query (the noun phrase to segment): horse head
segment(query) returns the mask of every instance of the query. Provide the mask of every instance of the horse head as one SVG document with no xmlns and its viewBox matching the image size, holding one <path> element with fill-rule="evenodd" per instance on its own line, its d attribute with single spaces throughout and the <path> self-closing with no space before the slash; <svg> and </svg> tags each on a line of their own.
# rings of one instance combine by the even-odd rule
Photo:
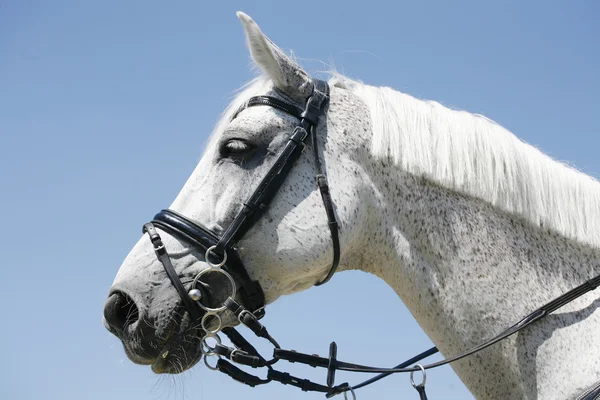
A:
<svg viewBox="0 0 600 400">
<path fill-rule="evenodd" d="M 327 277 L 333 263 L 332 240 L 329 222 L 315 178 L 319 164 L 336 179 L 328 189 L 337 203 L 333 212 L 339 224 L 341 260 L 339 270 L 353 268 L 353 262 L 362 256 L 357 243 L 373 193 L 364 182 L 357 159 L 368 154 L 361 140 L 370 129 L 368 115 L 364 105 L 348 92 L 332 85 L 324 111 L 319 115 L 312 133 L 318 144 L 318 151 L 313 158 L 310 140 L 301 145 L 306 148 L 293 164 L 267 204 L 261 204 L 260 216 L 235 243 L 235 252 L 250 280 L 264 296 L 264 304 L 271 303 L 281 296 L 309 288 Z M 302 111 L 315 91 L 315 81 L 293 60 L 267 38 L 253 20 L 243 13 L 238 13 L 247 37 L 248 47 L 254 61 L 264 74 L 247 85 L 227 109 L 218 123 L 199 163 L 169 209 L 173 218 L 180 217 L 204 228 L 208 236 L 219 238 L 225 233 L 285 148 L 301 118 L 266 104 L 247 107 L 250 96 L 264 95 Z M 140 364 L 151 364 L 156 373 L 176 373 L 193 366 L 202 356 L 201 338 L 212 323 L 220 328 L 237 325 L 238 321 L 230 311 L 219 313 L 215 320 L 201 323 L 188 314 L 184 301 L 163 269 L 150 240 L 144 235 L 124 261 L 110 290 L 104 313 L 105 326 L 121 340 L 129 359 Z M 178 278 L 186 289 L 211 287 L 203 300 L 218 308 L 231 293 L 236 280 L 227 275 L 206 273 L 200 283 L 193 279 L 210 267 L 205 258 L 206 246 L 200 248 L 157 223 L 156 227 Z M 236 299 L 250 309 L 249 301 L 236 290 Z"/>
</svg>

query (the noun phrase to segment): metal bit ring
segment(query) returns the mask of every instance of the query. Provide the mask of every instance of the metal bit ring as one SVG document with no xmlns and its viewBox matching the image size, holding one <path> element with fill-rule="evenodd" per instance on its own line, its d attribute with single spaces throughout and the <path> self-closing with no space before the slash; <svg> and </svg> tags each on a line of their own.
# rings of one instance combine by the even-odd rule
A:
<svg viewBox="0 0 600 400">
<path fill-rule="evenodd" d="M 212 370 L 218 370 L 218 368 L 215 364 L 215 366 L 211 366 L 208 362 L 207 360 L 209 356 L 216 356 L 217 360 L 220 360 L 221 358 L 219 354 L 213 353 L 214 354 L 206 355 L 204 357 L 204 362 L 207 368 L 211 369 Z"/>
<path fill-rule="evenodd" d="M 200 348 L 203 355 L 208 356 L 217 355 L 217 353 L 215 353 L 216 347 L 212 347 L 208 345 L 209 344 L 205 341 L 209 338 L 213 338 L 216 342 L 217 344 L 221 344 L 221 340 L 219 336 L 216 334 L 209 334 L 204 336 L 201 340 L 201 344 Z"/>
<path fill-rule="evenodd" d="M 210 267 L 215 268 L 219 268 L 226 264 L 227 258 L 227 253 L 228 252 L 224 251 L 222 261 L 217 264 L 215 264 L 211 262 L 209 256 L 210 258 L 211 253 L 216 254 L 212 252 L 216 249 L 217 246 L 211 246 L 206 250 L 205 255 L 205 261 Z"/>
<path fill-rule="evenodd" d="M 212 272 L 219 273 L 225 276 L 230 282 L 232 286 L 232 291 L 230 297 L 235 298 L 237 288 L 233 277 L 229 273 L 222 269 L 218 268 L 209 268 L 204 270 L 197 274 L 193 281 L 192 286 L 195 289 L 199 280 L 205 273 Z M 223 311 L 227 308 L 224 304 L 221 307 L 213 308 L 207 306 L 201 303 L 202 299 L 195 301 L 199 306 L 208 313 L 212 313 L 215 314 L 219 312 Z"/>
<path fill-rule="evenodd" d="M 420 384 L 415 384 L 413 377 L 413 375 L 415 371 L 411 371 L 410 374 L 410 380 L 411 384 L 415 389 L 418 387 L 424 387 L 426 382 L 426 372 L 425 368 L 421 365 L 420 364 L 416 364 L 415 367 L 417 367 L 421 370 L 422 374 L 422 380 Z"/>
<path fill-rule="evenodd" d="M 204 331 L 208 334 L 215 334 L 219 332 L 221 330 L 222 326 L 222 319 L 220 315 L 215 313 L 207 313 L 202 317 L 201 322 L 201 326 Z M 206 326 L 207 322 L 210 317 L 213 317 L 217 319 L 218 323 L 216 328 L 212 330 L 211 330 Z"/>
</svg>

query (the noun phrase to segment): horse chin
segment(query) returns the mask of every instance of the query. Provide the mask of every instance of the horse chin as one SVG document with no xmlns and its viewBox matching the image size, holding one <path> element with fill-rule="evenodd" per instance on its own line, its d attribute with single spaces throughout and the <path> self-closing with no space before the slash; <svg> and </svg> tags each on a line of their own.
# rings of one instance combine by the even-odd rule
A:
<svg viewBox="0 0 600 400">
<path fill-rule="evenodd" d="M 204 335 L 204 330 L 199 327 L 191 321 L 187 313 L 181 318 L 177 318 L 177 313 L 173 313 L 164 325 L 150 320 L 141 321 L 125 331 L 116 332 L 108 328 L 112 333 L 119 337 L 129 360 L 138 365 L 150 365 L 154 373 L 161 374 L 175 374 L 180 373 L 192 367 L 202 358 L 201 345 L 201 339 Z"/>
<path fill-rule="evenodd" d="M 165 339 L 161 341 L 162 346 L 157 346 L 158 352 L 151 365 L 152 371 L 157 374 L 176 374 L 181 373 L 191 368 L 202 358 L 201 345 L 201 339 L 205 334 L 204 330 L 199 327 L 199 324 L 190 319 L 189 313 L 184 313 L 181 319 L 171 317 L 171 323 L 166 330 L 162 330 L 160 334 Z"/>
<path fill-rule="evenodd" d="M 200 339 L 202 332 L 195 330 L 199 333 L 190 333 L 174 335 L 167 340 L 158 342 L 150 342 L 141 338 L 134 338 L 122 339 L 124 350 L 129 360 L 139 365 L 150 365 L 153 372 L 159 374 L 175 374 L 183 372 L 192 367 L 202 358 Z"/>
<path fill-rule="evenodd" d="M 195 366 L 202 358 L 202 354 L 200 344 L 200 340 L 195 337 L 188 337 L 180 336 L 168 342 L 151 365 L 152 371 L 157 374 L 179 374 Z"/>
</svg>

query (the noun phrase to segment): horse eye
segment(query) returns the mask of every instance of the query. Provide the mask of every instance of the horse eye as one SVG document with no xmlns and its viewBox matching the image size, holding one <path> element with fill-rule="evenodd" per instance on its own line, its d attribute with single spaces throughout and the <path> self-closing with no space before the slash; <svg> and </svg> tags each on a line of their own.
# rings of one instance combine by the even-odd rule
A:
<svg viewBox="0 0 600 400">
<path fill-rule="evenodd" d="M 253 149 L 254 146 L 250 145 L 248 142 L 238 139 L 231 139 L 224 143 L 221 149 L 221 153 L 223 156 L 234 155 L 241 155 L 248 152 Z"/>
</svg>

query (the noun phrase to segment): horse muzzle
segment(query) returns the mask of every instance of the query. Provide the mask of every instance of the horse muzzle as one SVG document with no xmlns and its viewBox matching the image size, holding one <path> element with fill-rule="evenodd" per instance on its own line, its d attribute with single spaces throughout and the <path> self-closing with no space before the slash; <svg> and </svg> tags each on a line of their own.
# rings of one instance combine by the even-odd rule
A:
<svg viewBox="0 0 600 400">
<path fill-rule="evenodd" d="M 104 315 L 104 324 L 107 329 L 120 339 L 127 357 L 134 363 L 142 365 L 151 365 L 154 373 L 180 373 L 196 364 L 202 358 L 202 351 L 200 347 L 201 339 L 205 334 L 204 330 L 184 310 L 180 301 L 173 299 L 173 291 L 169 282 L 165 282 L 155 294 L 151 303 L 147 305 L 135 301 L 122 289 L 112 291 L 105 304 Z M 210 320 L 206 327 L 210 327 L 215 323 Z"/>
</svg>

